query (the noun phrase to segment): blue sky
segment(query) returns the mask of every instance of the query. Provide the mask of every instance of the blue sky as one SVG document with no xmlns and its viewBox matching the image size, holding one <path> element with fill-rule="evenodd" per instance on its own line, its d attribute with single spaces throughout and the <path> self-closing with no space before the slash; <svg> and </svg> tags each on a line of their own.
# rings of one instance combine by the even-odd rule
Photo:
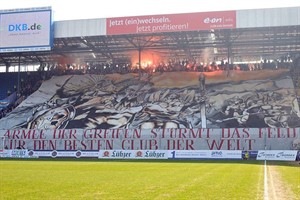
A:
<svg viewBox="0 0 300 200">
<path fill-rule="evenodd" d="M 115 17 L 130 16 L 153 15 L 160 14 L 183 13 L 199 12 L 212 11 L 229 10 L 252 9 L 262 8 L 291 7 L 300 6 L 300 0 L 83 0 L 85 1 L 77 0 L 0 0 L 0 10 L 6 9 L 21 8 L 48 6 L 52 7 L 55 21 L 77 19 L 100 18 Z"/>
</svg>

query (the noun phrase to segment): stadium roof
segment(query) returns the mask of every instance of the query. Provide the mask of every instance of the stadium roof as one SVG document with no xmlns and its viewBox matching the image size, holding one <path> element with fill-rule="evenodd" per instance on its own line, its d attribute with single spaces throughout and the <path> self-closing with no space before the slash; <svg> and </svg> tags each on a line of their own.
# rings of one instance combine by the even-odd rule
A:
<svg viewBox="0 0 300 200">
<path fill-rule="evenodd" d="M 299 54 L 300 49 L 300 7 L 293 8 L 284 8 L 251 10 L 233 11 L 236 17 L 233 22 L 233 26 L 228 28 L 216 28 L 210 27 L 195 29 L 191 28 L 184 31 L 160 31 L 140 33 L 128 32 L 119 32 L 109 33 L 109 24 L 112 20 L 120 18 L 80 20 L 60 21 L 54 22 L 55 31 L 54 45 L 51 51 L 38 52 L 0 53 L 0 65 L 11 65 L 19 63 L 26 64 L 57 63 L 61 61 L 83 63 L 90 62 L 105 63 L 109 62 L 116 63 L 123 63 L 132 62 L 133 57 L 138 57 L 140 51 L 142 59 L 146 53 L 163 60 L 175 58 L 205 61 L 214 59 L 219 60 L 229 57 L 235 61 L 245 61 L 259 58 L 274 59 L 285 56 Z M 183 18 L 192 14 L 178 14 L 179 17 Z M 209 14 L 218 14 L 218 12 L 210 12 Z M 97 22 L 101 26 L 94 27 Z M 170 15 L 163 15 L 169 17 L 173 17 Z"/>
</svg>

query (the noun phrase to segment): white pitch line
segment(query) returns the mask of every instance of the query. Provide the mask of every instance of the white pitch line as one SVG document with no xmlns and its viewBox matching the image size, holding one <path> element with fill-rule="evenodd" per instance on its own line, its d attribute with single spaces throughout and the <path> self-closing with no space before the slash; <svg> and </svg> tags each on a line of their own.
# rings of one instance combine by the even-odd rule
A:
<svg viewBox="0 0 300 200">
<path fill-rule="evenodd" d="M 264 200 L 269 200 L 268 189 L 268 183 L 267 170 L 267 166 L 266 162 L 267 163 L 265 159 L 264 164 Z"/>
</svg>

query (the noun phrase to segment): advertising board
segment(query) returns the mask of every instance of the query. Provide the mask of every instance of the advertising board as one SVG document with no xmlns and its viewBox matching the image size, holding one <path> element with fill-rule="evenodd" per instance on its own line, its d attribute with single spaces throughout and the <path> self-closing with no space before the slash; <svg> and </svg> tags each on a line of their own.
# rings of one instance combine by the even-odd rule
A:
<svg viewBox="0 0 300 200">
<path fill-rule="evenodd" d="M 204 12 L 198 13 L 176 14 L 145 16 L 128 17 L 108 18 L 106 22 L 107 35 L 128 34 L 152 33 L 165 32 L 189 31 L 198 30 L 225 29 L 232 28 L 236 28 L 236 11 L 222 11 L 218 12 Z"/>
<path fill-rule="evenodd" d="M 44 51 L 51 50 L 53 39 L 52 12 L 51 7 L 44 7 L 42 8 L 19 9 L 13 10 L 4 10 L 0 11 L 0 53 L 18 52 L 35 51 Z"/>
<path fill-rule="evenodd" d="M 242 159 L 242 151 L 236 150 L 192 150 L 194 151 L 188 150 L 178 150 L 174 151 L 169 151 L 169 158 L 180 159 Z"/>
<path fill-rule="evenodd" d="M 287 161 L 294 161 L 296 160 L 297 152 L 296 150 L 261 150 L 263 151 L 258 151 L 257 158 L 257 160 L 270 160 Z"/>
<path fill-rule="evenodd" d="M 168 159 L 168 151 L 164 150 L 104 150 L 99 152 L 99 158 L 104 159 Z"/>
</svg>

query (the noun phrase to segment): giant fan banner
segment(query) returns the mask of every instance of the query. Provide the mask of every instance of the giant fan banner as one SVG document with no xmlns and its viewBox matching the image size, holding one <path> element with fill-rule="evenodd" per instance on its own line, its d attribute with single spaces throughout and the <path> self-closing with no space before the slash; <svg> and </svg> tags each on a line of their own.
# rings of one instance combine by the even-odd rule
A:
<svg viewBox="0 0 300 200">
<path fill-rule="evenodd" d="M 293 83 L 288 70 L 284 69 L 272 70 L 242 71 L 237 70 L 206 72 L 177 72 L 151 73 L 140 76 L 136 73 L 96 75 L 92 74 L 56 76 L 44 82 L 39 89 L 25 100 L 15 109 L 5 117 L 0 120 L 0 128 L 5 129 L 151 129 L 184 128 L 188 129 L 199 128 L 241 128 L 245 127 L 254 128 L 291 128 L 300 127 L 300 111 Z"/>
<path fill-rule="evenodd" d="M 30 130 L 26 129 L 10 130 L 1 130 L 0 135 L 2 139 L 1 144 L 1 148 L 12 149 L 47 150 L 63 150 L 67 151 L 82 150 L 86 151 L 105 150 L 261 150 L 265 149 L 276 150 L 295 150 L 300 149 L 300 128 L 225 128 L 223 129 L 85 129 L 68 129 L 46 130 Z"/>
</svg>

